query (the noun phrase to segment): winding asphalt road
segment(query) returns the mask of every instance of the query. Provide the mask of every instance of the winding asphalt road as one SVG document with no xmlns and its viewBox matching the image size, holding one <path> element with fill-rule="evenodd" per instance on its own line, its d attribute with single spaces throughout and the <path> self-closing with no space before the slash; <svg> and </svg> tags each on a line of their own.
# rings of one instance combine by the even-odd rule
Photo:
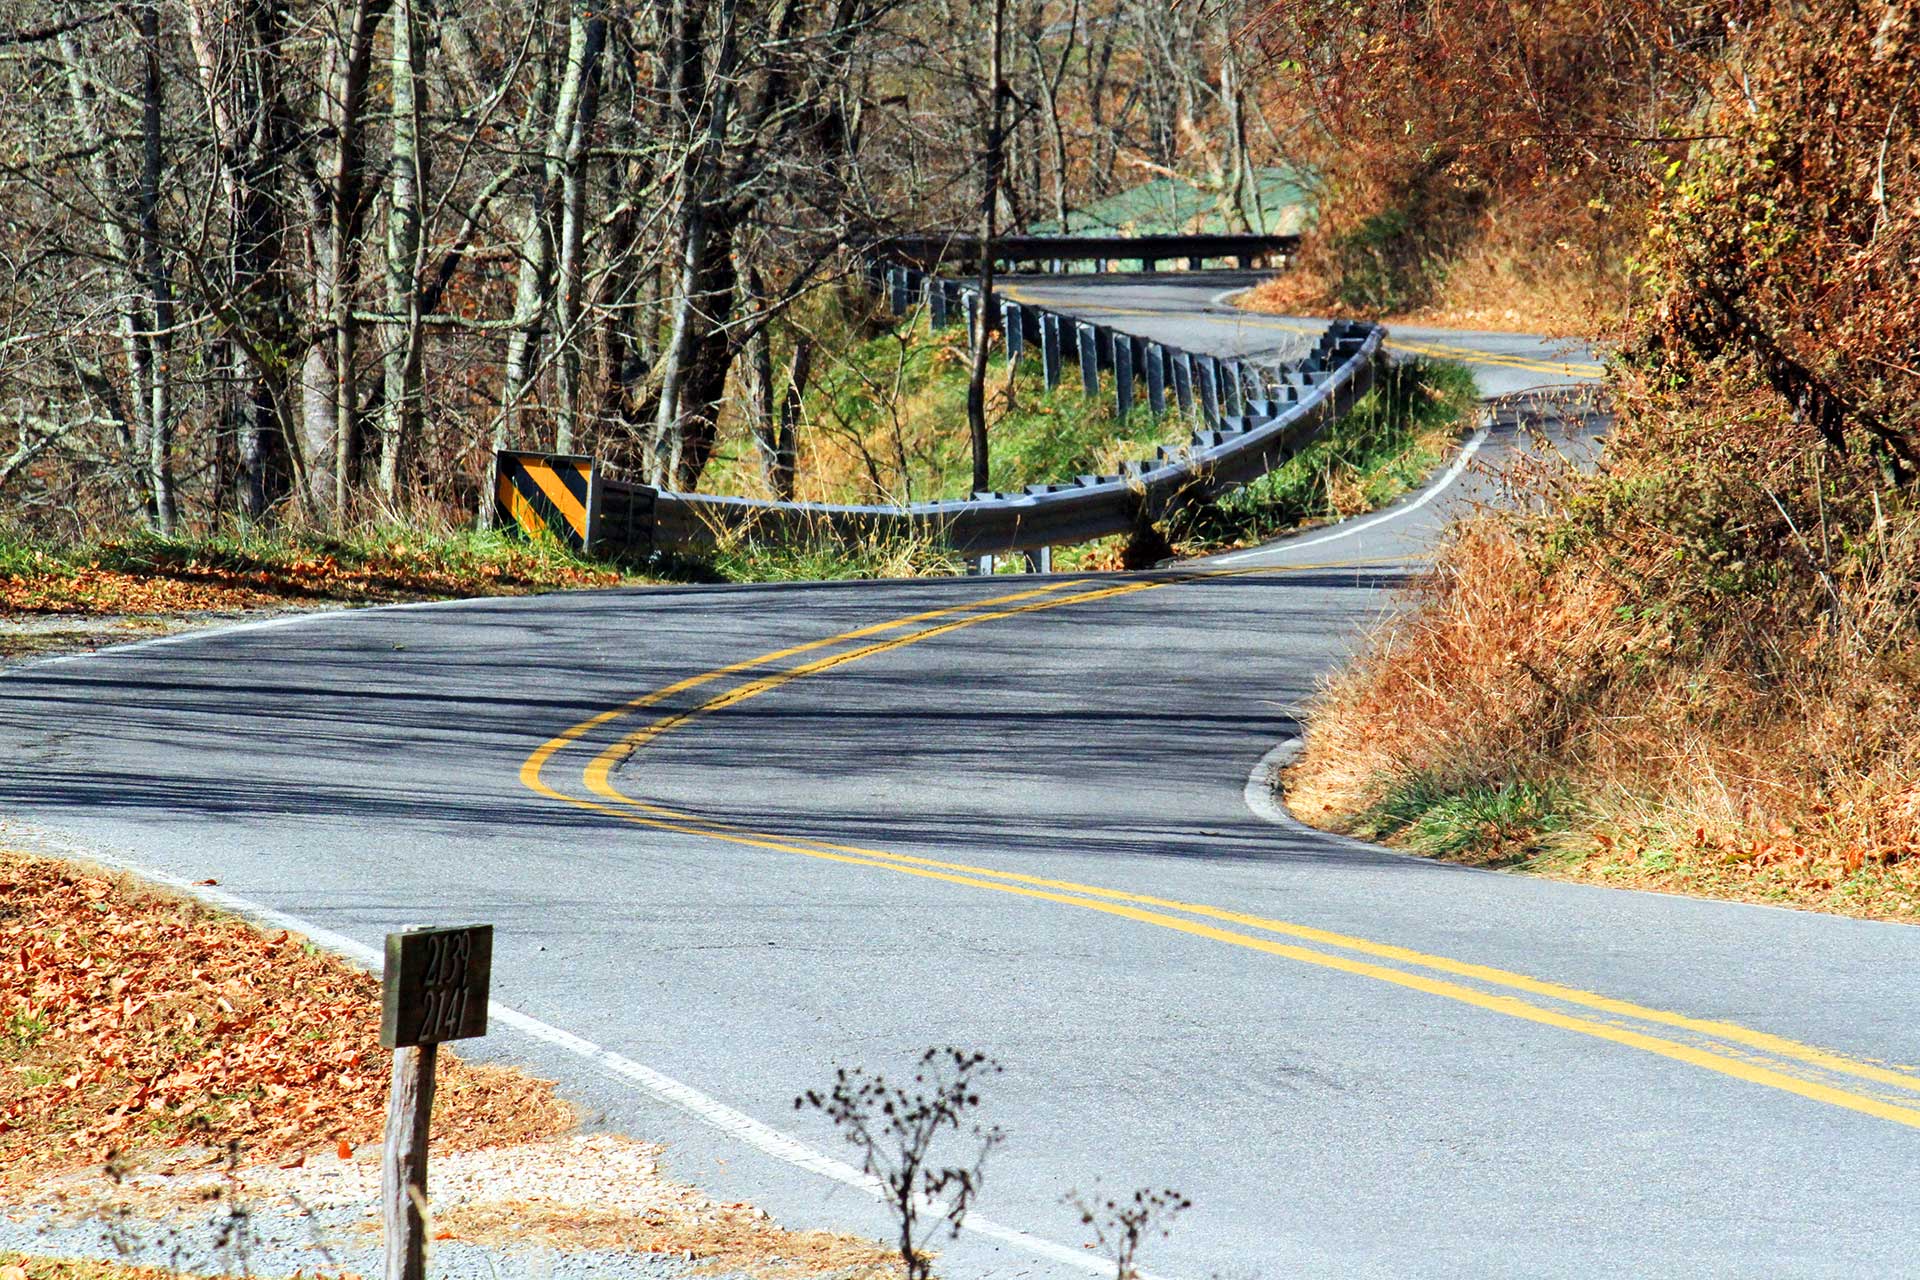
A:
<svg viewBox="0 0 1920 1280">
<path fill-rule="evenodd" d="M 1496 430 L 1432 487 L 1389 512 L 1197 567 L 1140 575 L 623 590 L 314 616 L 40 663 L 0 678 L 0 810 L 92 849 L 285 913 L 359 954 L 406 922 L 495 921 L 496 1030 L 481 1051 L 555 1075 L 603 1124 L 672 1143 L 671 1172 L 800 1224 L 885 1232 L 876 1206 L 843 1180 L 848 1149 L 791 1099 L 844 1064 L 894 1070 L 933 1043 L 983 1048 L 1007 1066 L 987 1090 L 987 1119 L 1005 1127 L 978 1225 L 945 1251 L 946 1276 L 1084 1276 L 1091 1261 L 1063 1192 L 1175 1186 L 1196 1205 L 1144 1259 L 1156 1274 L 1181 1277 L 1899 1276 L 1915 1269 L 1920 1047 L 1909 1010 L 1920 932 L 1906 927 L 1541 881 L 1430 864 L 1291 826 L 1263 800 L 1264 759 L 1296 730 L 1295 711 L 1383 609 L 1438 527 L 1512 442 Z M 1284 341 L 1288 321 L 1236 315 L 1214 302 L 1233 277 L 1016 282 L 1027 293 L 1221 354 Z M 1590 358 L 1522 339 L 1403 333 L 1401 343 L 1475 351 L 1489 392 L 1566 379 Z"/>
</svg>

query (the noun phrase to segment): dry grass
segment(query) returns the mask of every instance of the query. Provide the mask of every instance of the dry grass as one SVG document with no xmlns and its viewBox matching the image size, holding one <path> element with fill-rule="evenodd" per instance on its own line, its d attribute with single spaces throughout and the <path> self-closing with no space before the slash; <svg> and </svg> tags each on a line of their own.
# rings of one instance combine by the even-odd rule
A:
<svg viewBox="0 0 1920 1280">
<path fill-rule="evenodd" d="M 1461 526 L 1419 592 L 1418 607 L 1384 625 L 1363 660 L 1332 683 L 1318 703 L 1288 798 L 1303 820 L 1485 862 L 1489 843 L 1455 827 L 1478 820 L 1519 788 L 1563 798 L 1530 818 L 1531 831 L 1503 830 L 1499 859 L 1551 874 L 1895 918 L 1920 918 L 1920 745 L 1909 726 L 1920 677 L 1920 640 L 1913 617 L 1920 515 L 1894 493 L 1844 493 L 1820 477 L 1818 452 L 1800 455 L 1814 486 L 1788 491 L 1779 465 L 1704 482 L 1635 453 L 1630 433 L 1612 475 L 1556 478 L 1545 517 L 1486 517 Z M 1774 497 L 1801 516 L 1790 524 L 1762 520 Z"/>
<path fill-rule="evenodd" d="M 186 1274 L 169 1268 L 141 1266 L 91 1259 L 78 1259 L 0 1252 L 0 1280 L 183 1280 Z M 325 1280 L 324 1276 L 315 1273 L 307 1280 Z"/>
<path fill-rule="evenodd" d="M 1523 222 L 1508 232 L 1490 226 L 1484 236 L 1470 240 L 1443 264 L 1436 264 L 1434 296 L 1421 305 L 1368 316 L 1393 324 L 1532 334 L 1558 338 L 1590 338 L 1612 333 L 1621 324 L 1632 296 L 1617 245 L 1597 250 L 1590 242 L 1555 232 L 1549 219 L 1547 225 Z M 1357 308 L 1341 297 L 1336 282 L 1314 268 L 1310 264 L 1273 278 L 1240 296 L 1238 305 L 1260 313 L 1300 315 L 1354 315 Z"/>
<path fill-rule="evenodd" d="M 589 1248 L 660 1254 L 700 1263 L 702 1273 L 736 1275 L 742 1272 L 769 1280 L 832 1276 L 837 1280 L 889 1280 L 904 1273 L 897 1254 L 859 1237 L 827 1231 L 790 1231 L 771 1221 L 764 1212 L 745 1204 L 706 1204 L 698 1209 L 636 1214 L 604 1209 L 546 1205 L 522 1200 L 462 1207 L 435 1217 L 435 1227 L 449 1237 L 480 1244 L 517 1245 L 533 1242 L 560 1248 Z"/>
</svg>

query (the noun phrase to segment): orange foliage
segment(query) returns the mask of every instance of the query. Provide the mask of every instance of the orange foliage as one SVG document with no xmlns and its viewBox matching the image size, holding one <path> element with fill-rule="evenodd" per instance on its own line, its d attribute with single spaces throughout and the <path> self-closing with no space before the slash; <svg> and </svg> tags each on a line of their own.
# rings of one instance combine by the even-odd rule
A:
<svg viewBox="0 0 1920 1280">
<path fill-rule="evenodd" d="M 144 891 L 71 865 L 0 852 L 0 1058 L 0 1170 L 25 1173 L 100 1161 L 109 1153 L 183 1150 L 221 1158 L 231 1143 L 247 1161 L 379 1141 L 386 1098 L 386 1055 L 378 1044 L 379 984 L 375 978 L 282 932 L 268 934 L 185 901 Z M 547 1085 L 498 1068 L 469 1065 L 445 1053 L 434 1124 L 436 1144 L 456 1149 L 553 1134 L 569 1125 L 570 1113 Z"/>
</svg>

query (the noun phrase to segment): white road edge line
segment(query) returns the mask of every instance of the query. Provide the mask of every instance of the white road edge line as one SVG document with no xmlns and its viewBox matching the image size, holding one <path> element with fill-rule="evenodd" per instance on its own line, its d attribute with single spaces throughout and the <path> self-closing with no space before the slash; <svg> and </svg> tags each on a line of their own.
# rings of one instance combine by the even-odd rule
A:
<svg viewBox="0 0 1920 1280">
<path fill-rule="evenodd" d="M 1300 753 L 1304 739 L 1297 734 L 1283 740 L 1259 759 L 1250 771 L 1243 790 L 1243 798 L 1248 809 L 1261 819 L 1271 824 L 1299 830 L 1308 830 L 1277 799 L 1280 772 Z M 1329 834 L 1315 831 L 1319 835 Z"/>
<path fill-rule="evenodd" d="M 1434 500 L 1457 480 L 1487 439 L 1491 424 L 1481 426 L 1469 440 L 1448 470 L 1413 501 L 1362 520 L 1347 522 L 1331 532 L 1296 540 L 1288 540 L 1208 559 L 1198 563 L 1224 565 L 1255 557 L 1321 545 L 1349 537 L 1419 510 Z"/>
<path fill-rule="evenodd" d="M 1262 756 L 1251 769 L 1243 789 L 1243 799 L 1248 809 L 1263 821 L 1315 839 L 1374 855 L 1385 853 L 1452 870 L 1499 874 L 1491 870 L 1435 861 L 1356 838 L 1315 828 L 1295 817 L 1279 799 L 1281 771 L 1299 755 L 1304 746 L 1304 738 L 1297 734 L 1285 739 Z"/>
<path fill-rule="evenodd" d="M 874 1178 L 694 1088 L 631 1059 L 496 1001 L 489 1001 L 488 1016 L 542 1042 L 571 1053 L 699 1121 L 774 1158 L 879 1199 L 881 1186 Z M 384 962 L 383 953 L 352 938 L 218 888 L 198 884 L 120 856 L 88 850 L 75 850 L 72 856 L 129 872 L 253 921 L 299 933 L 312 942 L 378 973 Z M 1104 1275 L 1111 1269 L 1105 1260 L 969 1212 L 963 1221 L 963 1230 L 1085 1272 Z M 1142 1272 L 1140 1280 L 1164 1280 Z"/>
</svg>

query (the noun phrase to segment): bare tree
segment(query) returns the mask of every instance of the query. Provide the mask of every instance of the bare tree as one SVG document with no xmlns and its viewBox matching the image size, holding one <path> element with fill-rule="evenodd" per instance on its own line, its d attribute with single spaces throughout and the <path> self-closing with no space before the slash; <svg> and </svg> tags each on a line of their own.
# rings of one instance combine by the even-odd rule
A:
<svg viewBox="0 0 1920 1280">
<path fill-rule="evenodd" d="M 979 239 L 982 247 L 978 267 L 979 305 L 970 336 L 972 347 L 967 403 L 973 467 L 972 486 L 976 493 L 989 488 L 989 452 L 985 388 L 991 335 L 994 328 L 994 256 L 990 248 L 996 236 L 1004 157 L 1004 123 L 1008 89 L 1004 74 L 1007 0 L 986 0 L 987 75 L 979 109 L 981 129 Z"/>
</svg>

